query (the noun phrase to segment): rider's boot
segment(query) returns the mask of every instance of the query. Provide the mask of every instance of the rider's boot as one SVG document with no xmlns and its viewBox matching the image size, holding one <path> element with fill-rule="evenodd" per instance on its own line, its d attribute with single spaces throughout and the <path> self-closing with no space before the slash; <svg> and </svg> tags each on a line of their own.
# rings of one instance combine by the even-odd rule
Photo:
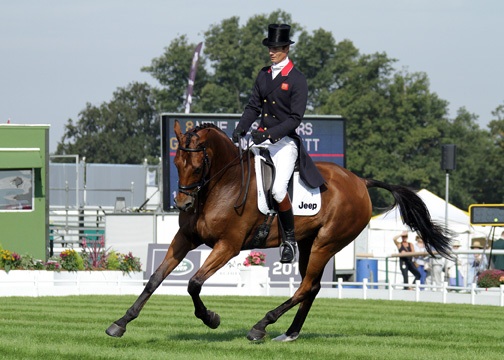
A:
<svg viewBox="0 0 504 360">
<path fill-rule="evenodd" d="M 295 240 L 294 227 L 294 217 L 290 200 L 288 193 L 285 197 L 279 204 L 278 210 L 278 217 L 284 234 L 280 248 L 281 250 L 281 254 L 280 263 L 291 263 L 294 259 L 296 255 L 297 249 L 297 244 Z"/>
</svg>

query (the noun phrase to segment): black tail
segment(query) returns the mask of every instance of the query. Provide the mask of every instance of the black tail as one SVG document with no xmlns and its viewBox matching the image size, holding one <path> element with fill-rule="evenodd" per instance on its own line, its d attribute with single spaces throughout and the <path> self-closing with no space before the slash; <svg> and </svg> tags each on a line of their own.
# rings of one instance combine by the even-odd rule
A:
<svg viewBox="0 0 504 360">
<path fill-rule="evenodd" d="M 411 230 L 416 232 L 424 241 L 427 252 L 432 255 L 434 251 L 446 258 L 452 259 L 451 253 L 450 238 L 454 234 L 443 225 L 432 221 L 430 214 L 425 204 L 419 196 L 411 190 L 403 186 L 393 185 L 388 184 L 372 179 L 365 179 L 368 188 L 373 187 L 383 188 L 391 192 L 396 202 L 391 207 L 397 205 L 401 215 L 403 223 L 407 225 Z"/>
</svg>

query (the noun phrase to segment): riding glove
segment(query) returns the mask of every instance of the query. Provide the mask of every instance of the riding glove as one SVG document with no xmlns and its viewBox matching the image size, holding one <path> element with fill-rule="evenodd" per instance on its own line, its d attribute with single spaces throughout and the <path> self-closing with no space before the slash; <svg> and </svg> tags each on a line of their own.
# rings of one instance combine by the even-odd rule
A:
<svg viewBox="0 0 504 360">
<path fill-rule="evenodd" d="M 251 136 L 254 143 L 255 144 L 257 145 L 262 143 L 267 140 L 268 140 L 269 136 L 269 133 L 266 131 L 262 131 L 254 130 L 251 132 Z"/>
<path fill-rule="evenodd" d="M 238 142 L 240 137 L 243 137 L 246 133 L 246 131 L 239 126 L 237 126 L 233 132 L 232 136 L 232 140 L 235 144 L 236 143 Z"/>
</svg>

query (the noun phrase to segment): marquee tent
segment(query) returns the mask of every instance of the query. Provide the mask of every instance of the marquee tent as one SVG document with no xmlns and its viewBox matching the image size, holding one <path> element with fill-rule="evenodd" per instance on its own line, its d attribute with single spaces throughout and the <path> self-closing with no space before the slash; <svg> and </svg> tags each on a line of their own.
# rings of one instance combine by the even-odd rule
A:
<svg viewBox="0 0 504 360">
<path fill-rule="evenodd" d="M 392 254 L 397 253 L 397 249 L 393 241 L 393 237 L 405 229 L 409 231 L 409 241 L 415 244 L 415 234 L 403 224 L 399 209 L 396 206 L 389 211 L 373 217 L 362 235 L 368 235 L 361 237 L 366 240 L 359 242 L 358 253 L 371 254 L 378 260 L 378 273 L 380 281 L 385 279 L 385 258 Z M 446 201 L 426 189 L 422 189 L 416 193 L 425 203 L 433 220 L 434 221 L 444 226 L 446 224 L 451 231 L 455 233 L 454 239 L 459 240 L 462 245 L 460 250 L 468 250 L 471 242 L 471 238 L 478 237 L 486 237 L 491 227 L 471 226 L 469 214 L 451 204 L 448 204 L 448 221 L 446 221 Z M 389 271 L 392 281 L 400 281 L 401 277 L 399 270 L 395 261 L 391 261 Z"/>
</svg>

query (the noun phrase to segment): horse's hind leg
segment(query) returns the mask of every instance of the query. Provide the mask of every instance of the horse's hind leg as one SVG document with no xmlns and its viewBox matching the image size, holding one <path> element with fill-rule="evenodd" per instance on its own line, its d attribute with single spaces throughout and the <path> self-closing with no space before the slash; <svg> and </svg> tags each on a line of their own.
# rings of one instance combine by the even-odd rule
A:
<svg viewBox="0 0 504 360">
<path fill-rule="evenodd" d="M 302 327 L 312 306 L 314 301 L 320 290 L 320 283 L 322 276 L 322 271 L 319 276 L 312 284 L 311 289 L 306 299 L 300 303 L 298 310 L 291 325 L 285 333 L 273 339 L 275 341 L 287 342 L 296 340 L 298 337 Z M 303 252 L 300 256 L 299 266 L 301 275 L 304 280 L 306 273 L 307 264 L 309 257 L 304 255 L 307 252 Z"/>
<path fill-rule="evenodd" d="M 180 262 L 193 247 L 189 242 L 182 240 L 182 237 L 178 237 L 178 233 L 169 248 L 164 260 L 152 275 L 141 294 L 130 308 L 126 311 L 125 315 L 113 323 L 107 328 L 106 333 L 113 337 L 120 337 L 125 333 L 127 324 L 136 318 L 137 318 L 144 305 L 166 277 Z"/>
<path fill-rule="evenodd" d="M 289 341 L 281 338 L 288 337 L 293 340 L 297 337 L 306 318 L 314 300 L 320 289 L 320 281 L 324 267 L 328 260 L 328 254 L 322 254 L 318 256 L 312 252 L 310 262 L 299 288 L 295 293 L 293 297 L 288 300 L 275 309 L 268 312 L 263 319 L 256 323 L 248 333 L 247 338 L 252 341 L 262 340 L 266 335 L 266 327 L 271 324 L 275 323 L 283 314 L 298 304 L 301 304 L 293 322 L 284 336 L 282 336 L 277 340 Z M 303 264 L 306 260 L 302 259 L 300 254 L 300 269 L 303 275 L 304 266 Z"/>
</svg>

